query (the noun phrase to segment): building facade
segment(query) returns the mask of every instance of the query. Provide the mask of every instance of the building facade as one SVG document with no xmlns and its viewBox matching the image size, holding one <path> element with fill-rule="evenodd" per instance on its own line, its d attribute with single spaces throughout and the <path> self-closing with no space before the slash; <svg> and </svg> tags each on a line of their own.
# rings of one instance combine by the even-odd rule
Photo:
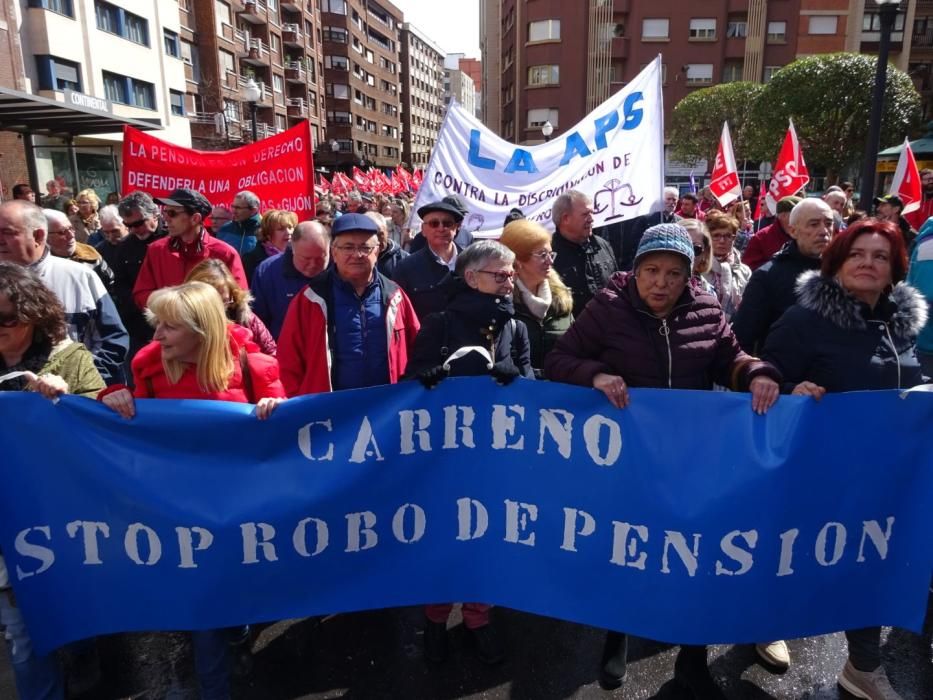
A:
<svg viewBox="0 0 933 700">
<path fill-rule="evenodd" d="M 184 110 L 186 86 L 184 65 L 177 49 L 181 30 L 177 0 L 137 0 L 126 5 L 102 0 L 31 0 L 22 3 L 3 0 L 0 15 L 0 85 L 58 102 L 88 105 L 112 115 L 137 119 L 162 125 L 158 137 L 178 145 L 191 146 L 189 123 Z M 40 184 L 59 176 L 72 191 L 92 186 L 102 196 L 119 189 L 118 174 L 122 133 L 117 133 L 75 138 L 71 144 L 75 157 L 72 162 L 69 143 L 62 138 L 35 136 L 35 168 Z M 17 182 L 27 182 L 26 156 L 21 136 L 0 131 L 0 176 L 7 191 Z"/>
<path fill-rule="evenodd" d="M 452 99 L 456 100 L 466 111 L 472 115 L 476 113 L 476 89 L 472 78 L 466 73 L 457 69 L 446 68 L 444 72 L 444 102 L 446 106 Z"/>
<path fill-rule="evenodd" d="M 227 149 L 252 140 L 253 105 L 244 97 L 244 89 L 251 78 L 259 89 L 259 99 L 255 104 L 256 135 L 260 139 L 285 130 L 305 119 L 310 121 L 312 140 L 315 145 L 323 138 L 323 71 L 319 9 L 309 0 L 179 0 L 177 5 L 181 28 L 179 51 L 184 68 L 186 84 L 185 109 L 190 119 L 194 146 L 202 150 Z"/>
<path fill-rule="evenodd" d="M 403 20 L 401 11 L 386 0 L 320 0 L 326 109 L 325 138 L 330 147 L 318 149 L 320 165 L 347 169 L 353 165 L 362 166 L 393 167 L 401 160 L 400 123 L 400 31 Z"/>
<path fill-rule="evenodd" d="M 403 23 L 401 31 L 401 80 L 400 101 L 402 161 L 414 168 L 424 168 L 428 162 L 439 131 L 444 111 L 442 103 L 444 70 L 443 65 L 444 54 L 441 49 L 410 23 Z"/>
</svg>

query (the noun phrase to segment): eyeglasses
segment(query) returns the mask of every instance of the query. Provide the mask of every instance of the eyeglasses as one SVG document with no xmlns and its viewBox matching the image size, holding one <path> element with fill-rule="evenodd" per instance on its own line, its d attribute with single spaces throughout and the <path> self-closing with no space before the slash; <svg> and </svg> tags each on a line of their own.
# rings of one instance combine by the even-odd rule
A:
<svg viewBox="0 0 933 700">
<path fill-rule="evenodd" d="M 49 235 L 61 235 L 63 236 L 69 234 L 75 234 L 75 228 L 70 226 L 64 228 L 60 230 L 54 231 L 50 230 L 48 231 Z"/>
<path fill-rule="evenodd" d="M 340 245 L 333 248 L 345 255 L 357 255 L 368 256 L 378 247 L 373 245 L 361 245 L 357 246 L 353 245 Z"/>
<path fill-rule="evenodd" d="M 496 283 L 498 284 L 502 284 L 513 279 L 515 272 L 497 271 L 475 270 L 475 272 L 493 276 Z"/>
<path fill-rule="evenodd" d="M 20 319 L 15 315 L 0 315 L 0 327 L 7 328 L 13 328 L 21 323 Z"/>
<path fill-rule="evenodd" d="M 141 219 L 132 222 L 128 222 L 124 220 L 124 226 L 130 229 L 137 228 L 145 224 L 148 219 Z"/>
<path fill-rule="evenodd" d="M 245 205 L 235 205 L 235 204 L 230 208 L 238 210 L 245 209 L 251 209 L 252 207 Z"/>
<path fill-rule="evenodd" d="M 549 261 L 553 263 L 556 259 L 557 253 L 550 251 L 543 251 L 543 250 L 536 253 L 531 254 L 531 257 L 535 258 L 542 262 Z"/>
<path fill-rule="evenodd" d="M 424 226 L 431 228 L 452 228 L 456 226 L 457 222 L 447 219 L 449 220 L 426 220 L 423 222 Z"/>
<path fill-rule="evenodd" d="M 715 234 L 710 234 L 712 240 L 717 241 L 722 241 L 733 240 L 737 235 L 730 233 L 717 233 Z"/>
<path fill-rule="evenodd" d="M 701 246 L 695 245 L 693 247 L 694 252 L 696 256 L 702 255 L 705 251 L 705 246 Z"/>
</svg>

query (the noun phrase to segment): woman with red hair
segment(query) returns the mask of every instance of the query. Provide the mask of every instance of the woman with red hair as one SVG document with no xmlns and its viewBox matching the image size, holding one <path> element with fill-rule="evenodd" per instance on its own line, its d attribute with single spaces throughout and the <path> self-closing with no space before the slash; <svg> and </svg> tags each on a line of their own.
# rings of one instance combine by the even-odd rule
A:
<svg viewBox="0 0 933 700">
<path fill-rule="evenodd" d="M 905 389 L 924 382 L 917 354 L 916 339 L 927 319 L 927 304 L 921 293 L 903 282 L 907 269 L 906 248 L 899 230 L 894 224 L 876 219 L 862 219 L 835 237 L 821 255 L 821 269 L 804 272 L 797 280 L 797 303 L 788 309 L 770 330 L 762 357 L 779 368 L 784 378 L 784 392 L 820 399 L 828 392 L 894 389 Z M 891 687 L 880 661 L 880 627 L 846 631 L 850 656 L 838 680 L 840 686 L 857 698 L 900 698 Z"/>
</svg>

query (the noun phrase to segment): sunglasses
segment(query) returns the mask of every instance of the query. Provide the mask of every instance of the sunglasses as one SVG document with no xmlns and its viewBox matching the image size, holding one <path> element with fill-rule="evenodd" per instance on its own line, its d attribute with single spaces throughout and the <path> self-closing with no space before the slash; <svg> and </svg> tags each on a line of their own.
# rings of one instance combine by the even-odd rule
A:
<svg viewBox="0 0 933 700">
<path fill-rule="evenodd" d="M 694 245 L 693 248 L 694 252 L 696 256 L 702 255 L 705 251 L 705 247 L 703 246 Z"/>
<path fill-rule="evenodd" d="M 13 328 L 21 323 L 20 319 L 15 315 L 0 315 L 0 327 L 7 328 Z"/>
<path fill-rule="evenodd" d="M 188 213 L 184 210 L 170 210 L 166 209 L 162 212 L 165 217 L 172 219 L 178 216 L 184 214 Z"/>
<path fill-rule="evenodd" d="M 132 222 L 123 221 L 125 226 L 130 229 L 137 228 L 145 224 L 147 220 L 145 219 L 142 219 Z"/>
<path fill-rule="evenodd" d="M 452 220 L 426 220 L 422 223 L 427 227 L 432 228 L 453 228 L 458 224 Z"/>
</svg>

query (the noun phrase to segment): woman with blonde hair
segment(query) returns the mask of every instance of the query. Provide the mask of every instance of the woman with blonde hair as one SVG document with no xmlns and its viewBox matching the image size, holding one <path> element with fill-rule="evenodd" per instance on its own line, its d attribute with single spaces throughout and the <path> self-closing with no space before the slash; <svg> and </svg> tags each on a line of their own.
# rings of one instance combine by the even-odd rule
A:
<svg viewBox="0 0 933 700">
<path fill-rule="evenodd" d="M 78 209 L 78 213 L 68 216 L 75 230 L 75 238 L 80 243 L 87 243 L 94 246 L 101 242 L 103 238 L 100 232 L 101 225 L 98 215 L 98 211 L 100 207 L 100 200 L 96 193 L 93 189 L 86 189 L 79 192 L 75 199 Z"/>
<path fill-rule="evenodd" d="M 284 252 L 289 242 L 292 233 L 298 223 L 298 218 L 296 214 L 290 211 L 282 210 L 268 210 L 263 214 L 260 222 L 259 237 L 258 243 L 254 249 L 242 257 L 247 280 L 251 282 L 254 271 L 266 259 Z"/>
<path fill-rule="evenodd" d="M 227 319 L 250 331 L 252 340 L 258 347 L 261 352 L 274 357 L 277 351 L 276 341 L 262 320 L 251 309 L 252 297 L 250 292 L 241 288 L 224 262 L 214 258 L 208 258 L 194 267 L 185 278 L 185 282 L 203 282 L 210 285 L 216 289 L 223 302 Z"/>
<path fill-rule="evenodd" d="M 220 295 L 213 287 L 202 282 L 188 282 L 182 285 L 156 290 L 148 300 L 147 319 L 155 327 L 154 340 L 139 351 L 131 363 L 136 388 L 132 394 L 126 386 L 114 385 L 101 392 L 97 398 L 124 418 L 131 419 L 135 414 L 135 398 L 214 400 L 256 404 L 255 413 L 259 420 L 267 419 L 285 396 L 276 359 L 259 352 L 249 338 L 249 331 L 228 322 Z M 246 630 L 240 628 L 191 631 L 198 682 L 201 698 L 229 698 L 233 645 L 243 640 Z"/>
<path fill-rule="evenodd" d="M 699 290 L 715 295 L 715 290 L 705 277 L 712 268 L 712 240 L 704 222 L 694 219 L 685 219 L 676 223 L 686 229 L 692 241 L 694 252 L 694 260 L 691 280 L 691 284 Z"/>
<path fill-rule="evenodd" d="M 510 223 L 504 228 L 500 242 L 515 253 L 515 289 L 513 293 L 514 317 L 524 322 L 528 330 L 531 352 L 531 361 L 536 377 L 540 377 L 545 357 L 573 322 L 572 310 L 573 306 L 572 294 L 552 265 L 556 256 L 551 247 L 551 234 L 541 225 L 526 219 L 519 219 Z"/>
</svg>

